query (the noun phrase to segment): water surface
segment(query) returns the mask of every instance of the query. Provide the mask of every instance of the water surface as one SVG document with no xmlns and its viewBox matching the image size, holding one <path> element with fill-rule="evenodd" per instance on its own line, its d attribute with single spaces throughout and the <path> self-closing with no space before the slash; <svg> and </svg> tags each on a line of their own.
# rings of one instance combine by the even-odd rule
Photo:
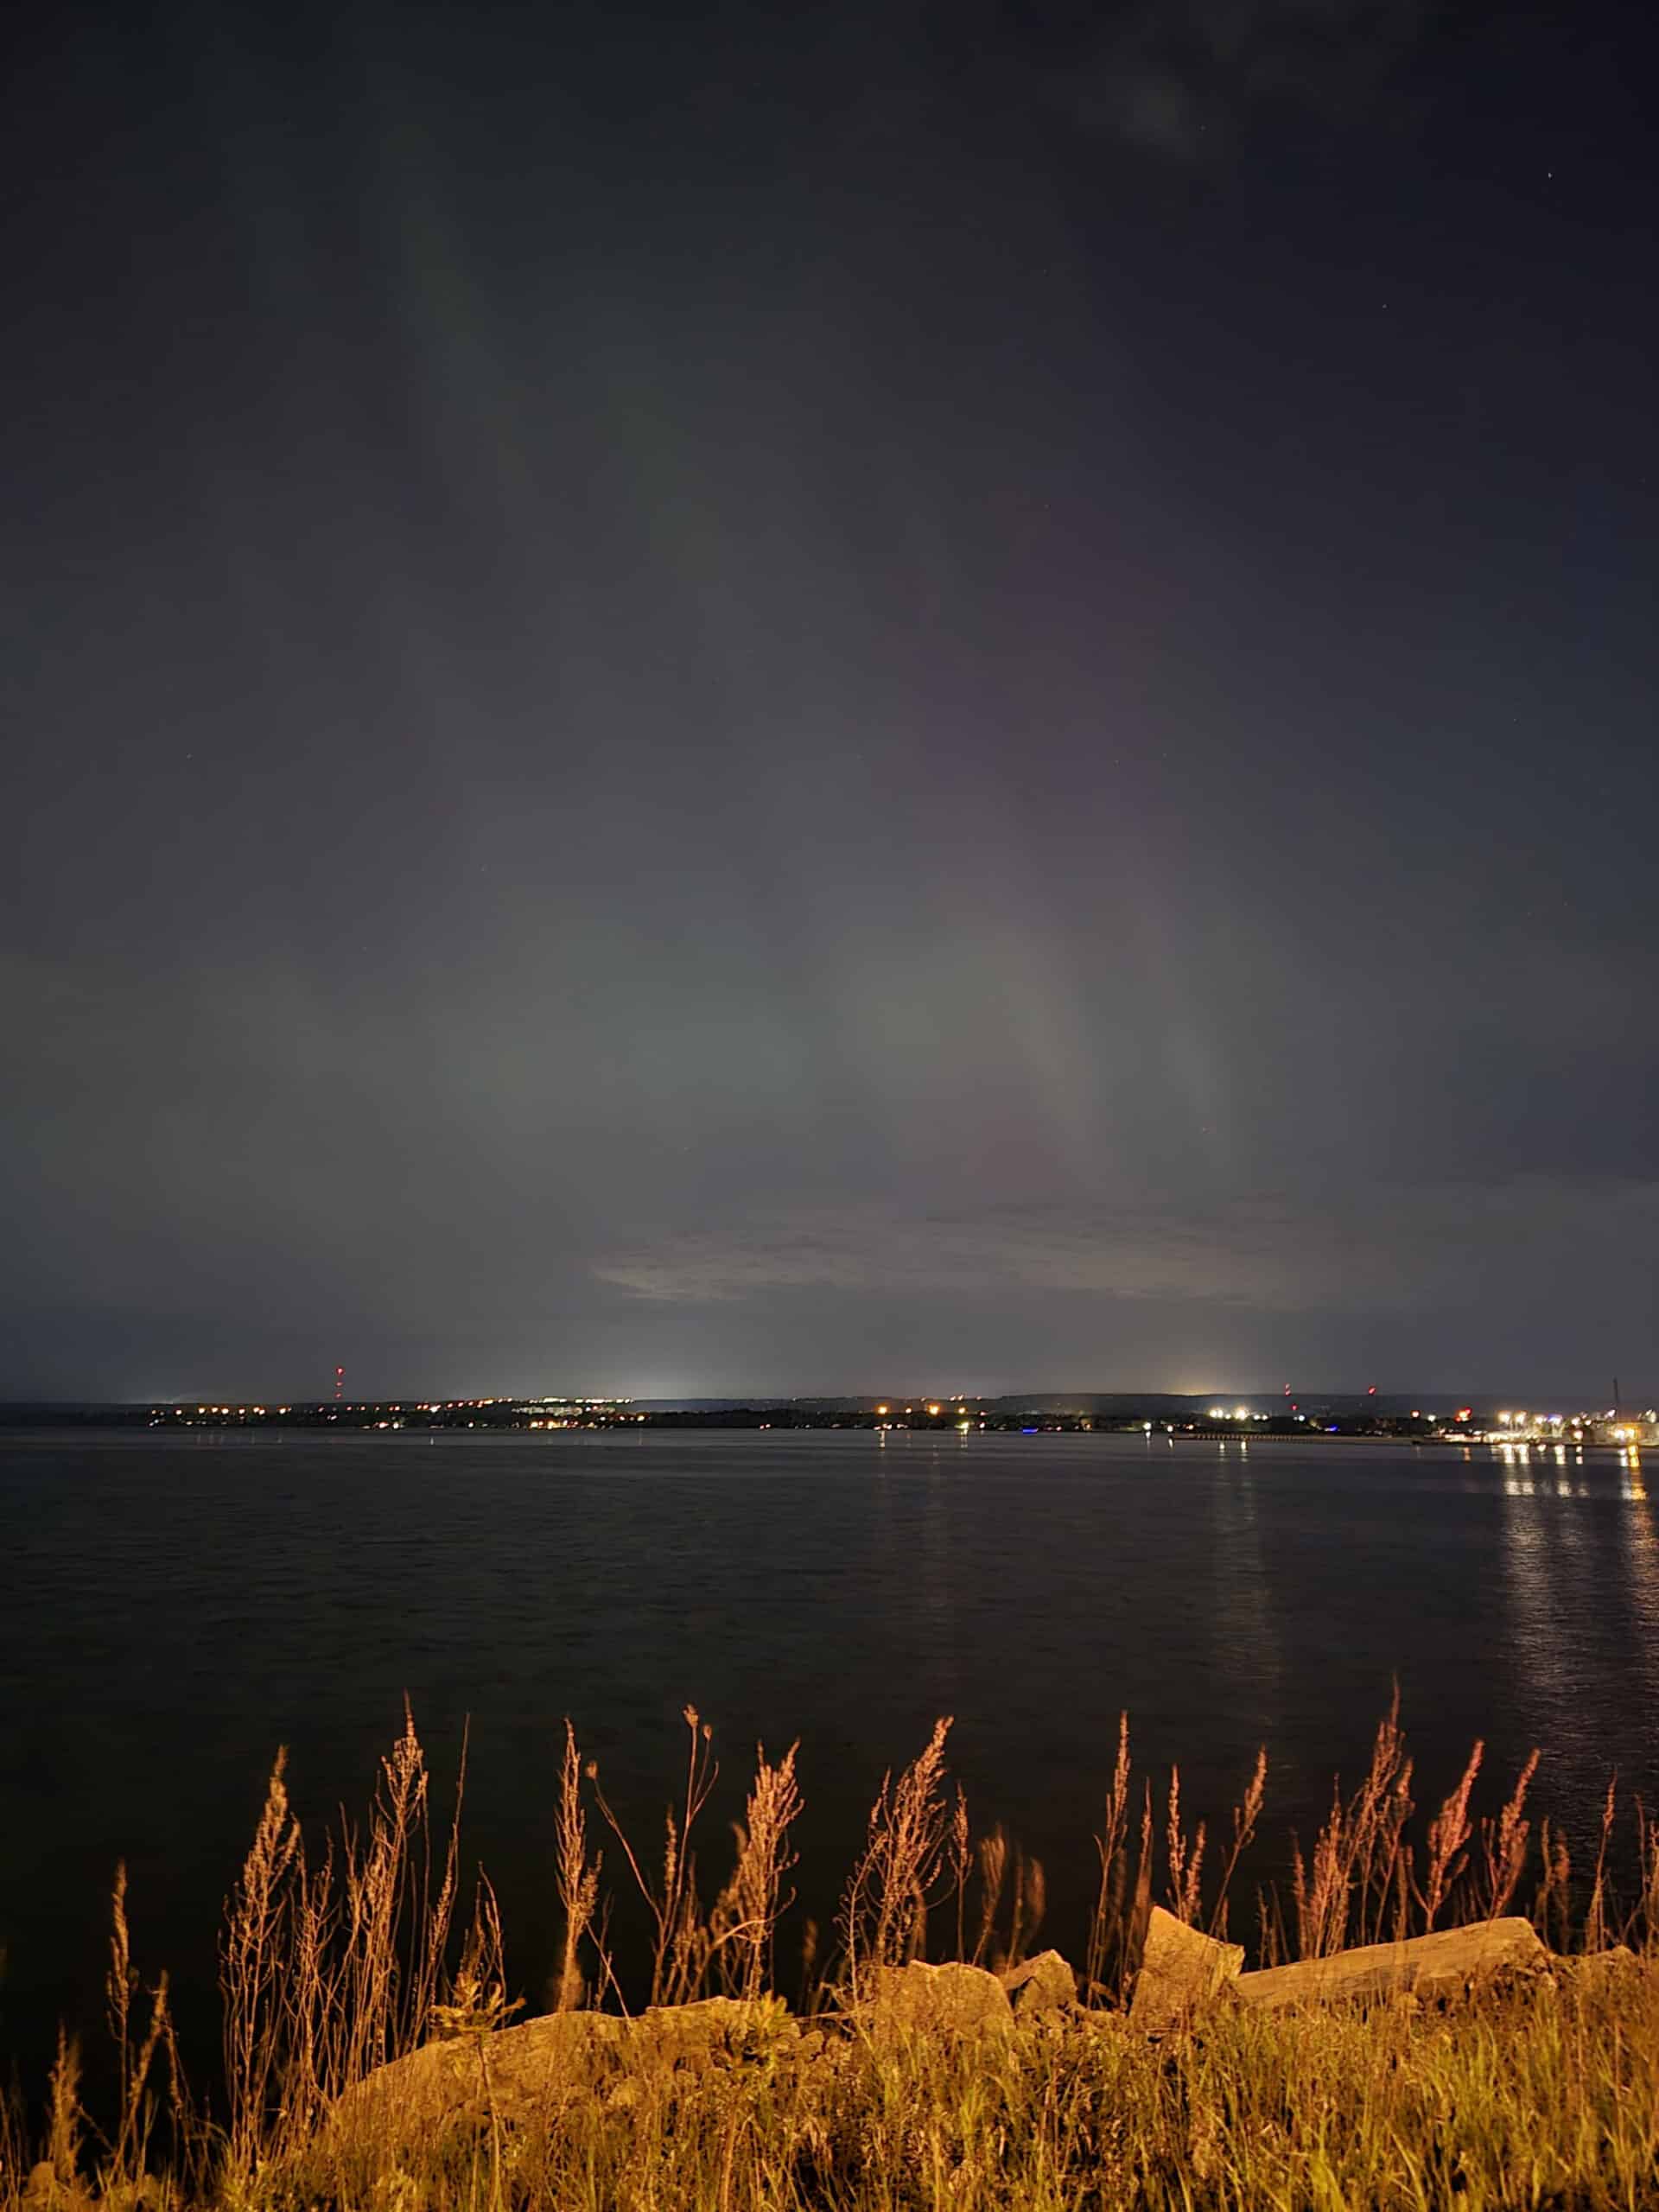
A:
<svg viewBox="0 0 1659 2212">
<path fill-rule="evenodd" d="M 1444 1794 L 1477 1734 L 1503 1772 L 1541 1745 L 1541 1796 L 1586 1831 L 1610 1770 L 1659 1796 L 1659 1535 L 1641 1471 L 1611 1457 L 1315 1442 L 1177 1443 L 1135 1437 L 784 1433 L 325 1436 L 106 1433 L 0 1437 L 0 2051 L 36 2061 L 55 2017 L 97 2020 L 105 1893 L 117 1859 L 129 1862 L 137 1951 L 148 1969 L 168 1964 L 206 2020 L 215 1925 L 279 1743 L 302 1808 L 359 1807 L 407 1694 L 442 1777 L 471 1726 L 466 1838 L 500 1889 L 515 1973 L 535 1993 L 551 1947 L 550 1815 L 561 1716 L 571 1713 L 620 1810 L 653 1834 L 679 1760 L 680 1707 L 690 1700 L 715 1725 L 728 1783 L 704 1846 L 713 1872 L 752 1745 L 803 1740 L 803 1903 L 826 1917 L 883 1767 L 912 1754 L 938 1713 L 956 1714 L 952 1761 L 979 1824 L 1002 1819 L 1047 1865 L 1053 1937 L 1075 1944 L 1092 1872 L 1091 1833 L 1121 1707 L 1130 1709 L 1137 1754 L 1160 1774 L 1179 1759 L 1187 1805 L 1224 1821 L 1259 1742 L 1270 1750 L 1268 1827 L 1310 1833 L 1328 1802 L 1333 1770 L 1354 1771 L 1397 1677 L 1425 1799 Z"/>
</svg>

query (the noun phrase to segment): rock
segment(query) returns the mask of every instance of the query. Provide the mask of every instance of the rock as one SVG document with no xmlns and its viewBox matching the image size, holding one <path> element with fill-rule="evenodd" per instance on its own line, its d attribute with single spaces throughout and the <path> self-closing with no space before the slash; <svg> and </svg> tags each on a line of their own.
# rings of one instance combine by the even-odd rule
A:
<svg viewBox="0 0 1659 2212">
<path fill-rule="evenodd" d="M 1581 1990 L 1599 1992 L 1609 1986 L 1629 1986 L 1641 1974 L 1643 1963 L 1629 1947 L 1621 1943 L 1601 1951 L 1573 1956 L 1552 1958 L 1550 1965 Z"/>
<path fill-rule="evenodd" d="M 871 2032 L 971 2033 L 1012 2027 L 1013 2013 L 1007 1993 L 995 1975 L 983 1969 L 958 1962 L 933 1966 L 917 1960 L 902 1967 L 879 1967 L 868 2008 Z"/>
<path fill-rule="evenodd" d="M 1013 2004 L 1016 2017 L 1022 2019 L 1036 2013 L 1074 2006 L 1077 2002 L 1077 1978 L 1073 1970 L 1058 1952 L 1051 1949 L 1003 1972 L 999 1977 Z"/>
<path fill-rule="evenodd" d="M 427 2126 L 453 2120 L 494 2118 L 512 2124 L 572 2094 L 605 2088 L 610 2103 L 629 2102 L 639 2092 L 629 2085 L 651 2069 L 702 2071 L 741 2062 L 798 2041 L 800 2031 L 779 1999 L 746 2001 L 716 1998 L 680 2006 L 652 2007 L 634 2021 L 601 2012 L 573 2012 L 548 2015 L 480 2037 L 468 2034 L 429 2044 L 374 2072 L 339 2101 L 337 2121 L 370 2109 L 380 2122 Z"/>
<path fill-rule="evenodd" d="M 1408 1991 L 1420 1999 L 1454 1997 L 1498 1975 L 1539 1974 L 1548 1971 L 1549 1955 L 1529 1920 L 1510 1916 L 1389 1943 L 1373 1945 L 1242 1975 L 1236 1986 L 1237 1996 L 1249 2004 L 1273 2009 L 1301 2003 L 1376 1999 Z"/>
<path fill-rule="evenodd" d="M 1129 2016 L 1132 2025 L 1151 2035 L 1161 2035 L 1189 2024 L 1217 2002 L 1223 1991 L 1240 1976 L 1244 1955 L 1243 1946 L 1218 1942 L 1181 1923 L 1161 1907 L 1152 1907 L 1140 1971 L 1136 1978 Z"/>
<path fill-rule="evenodd" d="M 713 2064 L 760 2056 L 783 2044 L 798 2044 L 801 2031 L 781 1999 L 771 1998 L 753 2001 L 718 1997 L 682 2005 L 649 2008 L 632 2026 L 627 2036 L 627 2058 L 653 2058 L 670 2065 L 688 2064 L 701 2071 Z"/>
<path fill-rule="evenodd" d="M 501 2119 L 511 2119 L 557 2094 L 590 2087 L 619 2057 L 628 2024 L 613 2016 L 594 2012 L 565 2012 L 544 2016 L 480 2037 L 471 2033 L 430 2043 L 373 2072 L 341 2098 L 335 2108 L 335 2123 L 346 2126 L 366 2111 L 376 2126 L 423 2126 L 467 2115 L 487 2117 L 492 2107 Z"/>
<path fill-rule="evenodd" d="M 26 2212 L 93 2212 L 92 2200 L 82 2190 L 76 2181 L 61 2177 L 51 2160 L 41 2160 L 31 2167 L 19 2199 Z"/>
</svg>

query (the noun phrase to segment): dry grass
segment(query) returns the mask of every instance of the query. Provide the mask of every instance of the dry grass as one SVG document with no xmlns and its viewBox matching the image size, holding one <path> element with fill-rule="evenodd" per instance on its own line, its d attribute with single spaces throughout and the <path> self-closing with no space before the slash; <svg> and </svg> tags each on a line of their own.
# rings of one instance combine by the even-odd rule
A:
<svg viewBox="0 0 1659 2212">
<path fill-rule="evenodd" d="M 745 1821 L 733 1824 L 737 1853 L 733 1874 L 717 1900 L 711 1919 L 711 1943 L 726 1993 L 756 2004 L 770 1989 L 772 1948 L 778 1920 L 792 1899 L 782 1896 L 783 1879 L 796 1862 L 788 1842 L 790 1829 L 803 1807 L 796 1777 L 797 1743 L 775 1767 L 767 1763 L 763 1745 L 757 1748 L 755 1777 L 747 1797 Z"/>
<path fill-rule="evenodd" d="M 714 1942 L 699 1908 L 692 1835 L 719 1775 L 711 1749 L 712 1730 L 689 1705 L 682 1714 L 689 1732 L 686 1776 L 678 1814 L 671 1807 L 664 1818 L 665 1836 L 660 1879 L 653 1884 L 600 1787 L 596 1764 L 590 1762 L 585 1770 L 599 1809 L 615 1837 L 654 1925 L 654 1943 L 649 2001 L 654 2005 L 687 2002 L 701 1990 L 713 1957 Z M 618 1986 L 607 1961 L 607 1986 Z"/>
<path fill-rule="evenodd" d="M 581 1795 L 582 1763 L 573 1726 L 568 1717 L 565 1721 L 565 1745 L 560 1775 L 556 1844 L 556 1883 L 563 1912 L 563 1931 L 559 1967 L 553 1998 L 555 2011 L 575 2010 L 582 2003 L 584 1984 L 581 1964 L 582 1945 L 594 1923 L 603 1860 L 588 1859 L 585 1815 Z"/>
<path fill-rule="evenodd" d="M 705 1907 L 693 1841 L 718 1779 L 710 1729 L 688 1707 L 686 1774 L 664 1826 L 661 1868 L 648 1872 L 567 1726 L 557 1769 L 555 1878 L 563 1917 L 551 2008 L 626 2010 L 588 1808 L 607 1823 L 649 1916 L 651 2003 L 680 2005 L 715 1991 L 744 2001 L 750 2026 L 730 2063 L 606 2078 L 576 2067 L 534 2112 L 503 2095 L 495 2035 L 515 2016 L 495 1896 L 480 1876 L 466 1928 L 457 1927 L 460 1796 L 435 1845 L 429 1770 L 410 1720 L 382 1764 L 363 1832 L 346 1826 L 309 1857 L 279 1755 L 222 1935 L 223 2082 L 217 2119 L 200 2115 L 182 2082 L 164 1976 L 147 1988 L 133 1967 L 124 1873 L 115 1878 L 106 2002 L 118 2088 L 102 2129 L 84 2112 L 76 2045 L 60 2040 L 39 2143 L 27 2150 L 16 2105 L 0 2113 L 0 2212 L 73 2212 L 86 2203 L 296 2212 L 302 2206 L 546 2208 L 795 2208 L 1256 2206 L 1659 2207 L 1659 1830 L 1637 1802 L 1631 1848 L 1619 1853 L 1621 1801 L 1610 1783 L 1593 1860 L 1578 1885 L 1560 1830 L 1528 1815 L 1536 1753 L 1491 1814 L 1478 1812 L 1482 1746 L 1419 1834 L 1398 1710 L 1385 1715 L 1358 1786 L 1342 1791 L 1308 1852 L 1294 1849 L 1289 1897 L 1262 1896 L 1258 1955 L 1266 1961 L 1495 1916 L 1531 1891 L 1532 1917 L 1556 1948 L 1630 1943 L 1649 1963 L 1591 1972 L 1448 2014 L 1381 2011 L 1223 2019 L 1200 2038 L 1155 2049 L 1127 2031 L 1122 2012 L 1151 1903 L 1220 1934 L 1267 1800 L 1265 1752 L 1238 1796 L 1224 1851 L 1183 1808 L 1179 1774 L 1138 1778 L 1123 1719 L 1104 1794 L 1096 1900 L 1084 1959 L 1089 2010 L 976 2047 L 871 2042 L 848 2009 L 880 1967 L 950 1956 L 1006 1966 L 1030 1948 L 1045 1910 L 1043 1869 L 998 1827 L 979 1837 L 946 1772 L 947 1719 L 907 1768 L 883 1778 L 824 1959 L 806 1931 L 803 2004 L 821 2023 L 810 2043 L 769 1993 L 802 1802 L 795 1745 L 774 1763 L 759 1748 L 728 1873 Z M 355 2086 L 435 2037 L 449 2041 L 477 2093 L 441 2122 L 353 2098 Z"/>
<path fill-rule="evenodd" d="M 849 1978 L 855 1988 L 876 1969 L 906 1963 L 924 1952 L 929 1912 L 938 1901 L 941 1876 L 956 1863 L 949 1848 L 953 1823 L 944 1791 L 944 1745 L 952 1720 L 945 1716 L 936 1722 L 928 1745 L 895 1781 L 890 1772 L 884 1777 L 869 1818 L 866 1844 L 846 1887 L 838 1919 Z"/>
<path fill-rule="evenodd" d="M 313 1867 L 284 1786 L 285 1754 L 278 1753 L 249 1855 L 227 1904 L 221 1947 L 226 2152 L 233 2168 L 248 2171 L 307 2137 L 340 2091 L 423 2039 L 439 2003 L 454 2000 L 457 1979 L 448 1964 L 459 1866 L 460 1783 L 435 1887 L 430 1827 L 429 1777 L 412 1720 L 406 1713 L 404 1732 L 382 1762 L 365 1838 L 347 1825 Z M 461 1978 L 486 1972 L 499 1942 L 487 1889 L 482 1887 L 462 1955 Z"/>
<path fill-rule="evenodd" d="M 1623 2212 L 1653 2202 L 1659 2141 L 1659 1986 L 1642 1974 L 1593 1992 L 1569 1984 L 1539 1999 L 1504 1996 L 1478 2010 L 1424 2018 L 1394 2012 L 1230 2017 L 1170 2048 L 1147 2045 L 1112 2013 L 1084 2013 L 987 2042 L 843 2039 L 803 2060 L 785 2018 L 762 2023 L 740 2058 L 702 2070 L 653 2067 L 557 2089 L 505 2122 L 486 2105 L 444 2133 L 391 2128 L 342 2148 L 321 2140 L 283 2169 L 260 2172 L 226 2201 L 239 2207 L 468 2208 L 468 2212 L 1108 2212 L 1109 2208 L 1230 2207 L 1242 2212 L 1365 2207 L 1388 2212 L 1550 2207 L 1553 2212 Z"/>
</svg>

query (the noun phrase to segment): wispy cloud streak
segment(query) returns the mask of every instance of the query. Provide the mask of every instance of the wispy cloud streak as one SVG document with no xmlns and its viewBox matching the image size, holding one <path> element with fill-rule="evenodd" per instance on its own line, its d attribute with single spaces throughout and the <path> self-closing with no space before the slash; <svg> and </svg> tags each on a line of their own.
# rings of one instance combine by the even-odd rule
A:
<svg viewBox="0 0 1659 2212">
<path fill-rule="evenodd" d="M 1582 1246 L 1625 1239 L 1650 1242 L 1659 1227 L 1659 1181 L 1536 1177 L 1489 1186 L 1470 1182 L 1366 1189 L 1361 1196 L 1326 1198 L 1261 1193 L 1205 1205 L 1192 1202 L 995 1207 L 978 1212 L 912 1214 L 873 1205 L 775 1213 L 644 1242 L 605 1255 L 594 1268 L 600 1279 L 644 1300 L 696 1302 L 728 1300 L 789 1290 L 966 1293 L 1072 1292 L 1132 1299 L 1233 1301 L 1281 1310 L 1407 1305 L 1479 1281 L 1497 1265 L 1553 1266 Z"/>
</svg>

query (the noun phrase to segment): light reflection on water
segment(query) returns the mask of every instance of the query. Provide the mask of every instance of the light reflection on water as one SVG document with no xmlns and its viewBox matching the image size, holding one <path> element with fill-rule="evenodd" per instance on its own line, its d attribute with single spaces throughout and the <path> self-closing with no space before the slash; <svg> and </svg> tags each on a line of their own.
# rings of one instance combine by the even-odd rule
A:
<svg viewBox="0 0 1659 2212">
<path fill-rule="evenodd" d="M 1268 1704 L 1277 1706 L 1281 1681 L 1282 1658 L 1258 1524 L 1255 1485 L 1247 1442 L 1230 1454 L 1224 1446 L 1212 1492 L 1212 1568 L 1216 1593 L 1217 1661 L 1221 1667 L 1246 1658 Z"/>
<path fill-rule="evenodd" d="M 1659 1693 L 1659 1554 L 1637 1452 L 1588 1455 L 1558 1446 L 1529 1455 L 1525 1447 L 1504 1446 L 1498 1452 L 1504 1509 L 1504 1560 L 1512 1630 L 1508 1648 L 1527 1688 L 1522 1702 L 1557 1773 L 1566 1777 L 1573 1800 L 1581 1801 L 1618 1764 L 1632 1781 L 1630 1761 L 1644 1772 L 1654 1749 L 1650 1716 Z"/>
</svg>

